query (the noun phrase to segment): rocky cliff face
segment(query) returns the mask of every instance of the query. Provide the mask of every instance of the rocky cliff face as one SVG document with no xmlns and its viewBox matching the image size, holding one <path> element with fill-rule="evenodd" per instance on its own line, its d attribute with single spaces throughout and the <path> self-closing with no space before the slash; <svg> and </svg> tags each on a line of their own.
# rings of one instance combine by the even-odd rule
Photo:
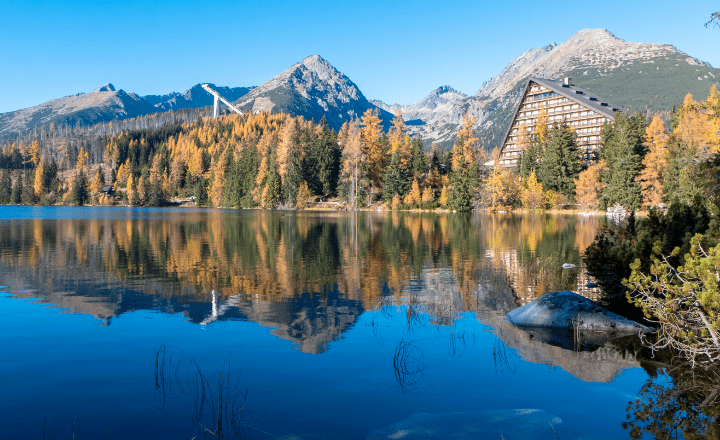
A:
<svg viewBox="0 0 720 440">
<path fill-rule="evenodd" d="M 376 109 L 377 107 L 368 101 L 356 85 L 345 75 L 337 70 L 319 55 L 315 55 L 306 58 L 253 90 L 236 102 L 237 107 L 245 111 L 256 112 L 269 111 L 276 112 L 280 111 L 318 121 L 325 115 L 330 126 L 337 129 L 345 122 L 361 116 L 367 109 Z M 381 118 L 389 122 L 393 115 L 379 108 Z"/>
</svg>

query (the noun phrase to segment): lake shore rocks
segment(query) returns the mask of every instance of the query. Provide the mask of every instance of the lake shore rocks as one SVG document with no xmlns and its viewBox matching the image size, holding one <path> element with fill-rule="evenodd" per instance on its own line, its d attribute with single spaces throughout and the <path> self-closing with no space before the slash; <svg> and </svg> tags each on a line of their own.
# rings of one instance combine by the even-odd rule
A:
<svg viewBox="0 0 720 440">
<path fill-rule="evenodd" d="M 513 324 L 520 327 L 536 327 L 551 329 L 581 331 L 599 331 L 616 333 L 622 335 L 643 333 L 652 331 L 652 329 L 633 321 L 608 311 L 594 302 L 573 292 L 563 291 L 561 292 L 549 292 L 532 302 L 516 309 L 506 314 L 509 321 Z"/>
</svg>

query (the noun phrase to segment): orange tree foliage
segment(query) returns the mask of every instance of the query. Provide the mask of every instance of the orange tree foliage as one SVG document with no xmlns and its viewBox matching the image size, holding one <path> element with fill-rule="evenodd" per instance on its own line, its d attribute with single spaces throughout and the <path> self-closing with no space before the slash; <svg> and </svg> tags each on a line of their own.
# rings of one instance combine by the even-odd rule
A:
<svg viewBox="0 0 720 440">
<path fill-rule="evenodd" d="M 384 175 L 387 162 L 387 157 L 386 146 L 383 137 L 381 122 L 377 111 L 368 109 L 362 117 L 361 139 L 363 152 L 369 171 L 369 177 L 373 186 L 377 189 L 381 188 L 382 184 L 382 176 Z"/>
<path fill-rule="evenodd" d="M 645 205 L 656 206 L 662 203 L 664 197 L 663 184 L 663 175 L 667 161 L 667 148 L 668 136 L 666 135 L 663 122 L 658 115 L 656 115 L 646 129 L 646 144 L 649 150 L 643 161 L 643 168 L 638 176 L 637 180 L 640 182 L 643 199 Z"/>
<path fill-rule="evenodd" d="M 522 183 L 520 191 L 520 199 L 523 206 L 528 209 L 536 209 L 541 208 L 545 201 L 545 194 L 542 186 L 538 181 L 534 171 L 531 171 L 529 175 L 526 178 L 522 179 Z"/>
<path fill-rule="evenodd" d="M 596 209 L 600 203 L 600 196 L 605 186 L 601 180 L 602 173 L 606 171 L 606 166 L 604 160 L 592 165 L 580 173 L 575 181 L 576 197 L 576 201 L 578 205 L 585 209 Z"/>
</svg>

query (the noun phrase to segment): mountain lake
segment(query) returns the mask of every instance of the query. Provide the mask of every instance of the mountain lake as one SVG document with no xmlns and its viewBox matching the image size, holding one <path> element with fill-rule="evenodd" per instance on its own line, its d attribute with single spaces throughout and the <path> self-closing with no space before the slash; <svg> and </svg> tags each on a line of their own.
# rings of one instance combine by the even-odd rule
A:
<svg viewBox="0 0 720 440">
<path fill-rule="evenodd" d="M 581 257 L 605 219 L 575 215 L 455 213 L 244 211 L 227 210 L 36 207 L 2 207 L 0 219 L 0 439 L 185 439 L 222 438 L 281 439 L 628 439 L 628 406 L 648 383 L 667 386 L 669 377 L 637 357 L 638 338 L 591 344 L 575 339 L 555 345 L 509 324 L 504 314 L 550 290 L 572 290 L 594 299 L 598 292 L 590 288 Z"/>
</svg>

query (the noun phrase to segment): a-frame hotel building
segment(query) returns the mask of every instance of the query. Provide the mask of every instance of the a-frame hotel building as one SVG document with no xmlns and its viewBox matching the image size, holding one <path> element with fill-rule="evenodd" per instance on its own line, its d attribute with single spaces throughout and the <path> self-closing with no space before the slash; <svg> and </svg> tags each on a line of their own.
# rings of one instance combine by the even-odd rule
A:
<svg viewBox="0 0 720 440">
<path fill-rule="evenodd" d="M 525 148 L 531 140 L 539 120 L 544 117 L 549 128 L 564 121 L 576 134 L 581 157 L 586 162 L 596 157 L 601 144 L 600 130 L 607 121 L 614 121 L 615 113 L 620 109 L 570 83 L 570 77 L 561 82 L 541 78 L 531 77 L 526 82 L 522 98 L 516 106 L 512 122 L 505 135 L 501 149 L 495 163 L 505 167 L 516 167 Z"/>
</svg>

